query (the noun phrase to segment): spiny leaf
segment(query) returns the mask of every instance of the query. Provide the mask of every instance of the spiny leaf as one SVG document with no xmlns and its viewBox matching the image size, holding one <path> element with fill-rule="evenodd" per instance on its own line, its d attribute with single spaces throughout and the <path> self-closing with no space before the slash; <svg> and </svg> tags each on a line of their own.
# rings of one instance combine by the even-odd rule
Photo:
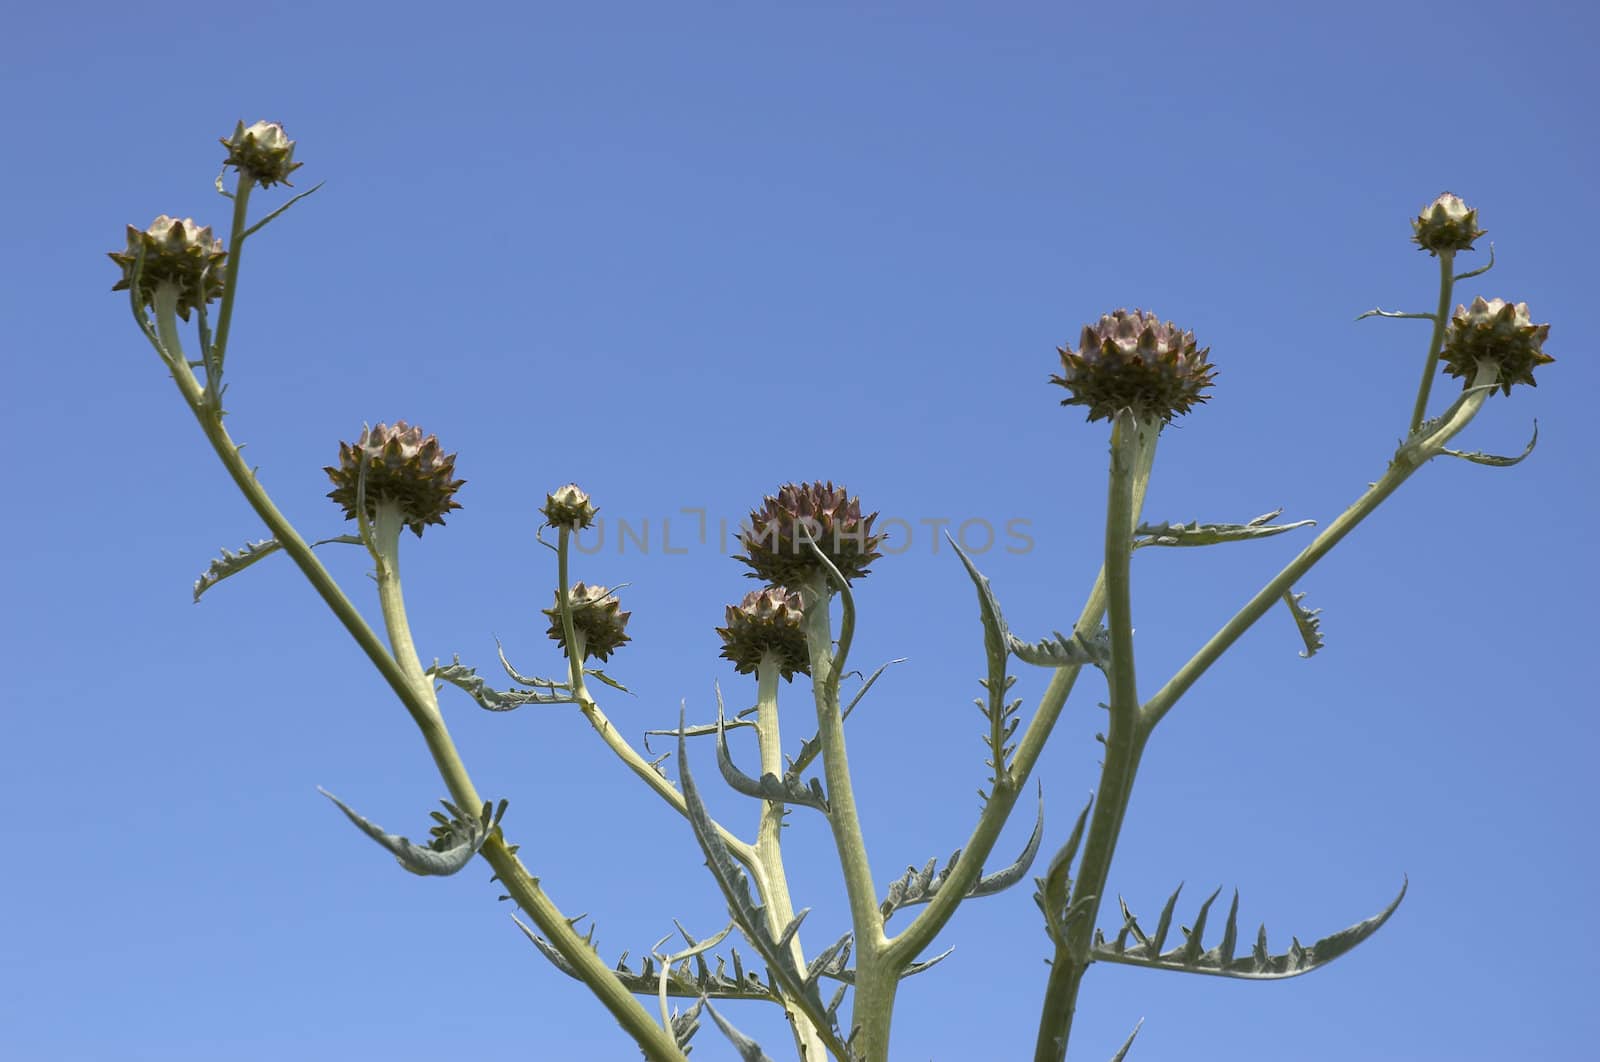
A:
<svg viewBox="0 0 1600 1062">
<path fill-rule="evenodd" d="M 967 571 L 977 592 L 987 660 L 987 677 L 979 681 L 988 695 L 976 703 L 990 724 L 985 740 L 989 750 L 987 764 L 993 772 L 991 782 L 996 786 L 1009 779 L 1008 758 L 1011 750 L 1007 743 L 1019 720 L 1012 719 L 1020 705 L 1020 701 L 1007 701 L 1007 694 L 1014 680 L 1006 674 L 1011 637 L 988 579 L 978 569 L 953 536 L 947 533 L 946 537 Z"/>
<path fill-rule="evenodd" d="M 1304 592 L 1296 594 L 1291 590 L 1284 591 L 1283 600 L 1289 609 L 1298 629 L 1306 648 L 1299 655 L 1303 658 L 1309 659 L 1325 646 L 1324 640 L 1321 632 L 1319 616 L 1323 609 L 1310 609 L 1303 605 Z"/>
<path fill-rule="evenodd" d="M 449 818 L 433 813 L 438 825 L 432 829 L 433 838 L 426 847 L 416 845 L 403 836 L 389 834 L 356 812 L 332 794 L 319 787 L 319 791 L 330 800 L 364 833 L 393 854 L 401 865 L 410 872 L 426 876 L 448 876 L 461 870 L 478 851 L 504 814 L 506 802 L 502 801 L 498 808 L 486 801 L 477 817 L 468 817 L 452 804 L 444 802 Z"/>
<path fill-rule="evenodd" d="M 698 1016 L 705 1005 L 698 1000 L 693 1006 L 681 1012 L 675 1011 L 671 1017 L 671 1031 L 678 1046 L 687 1057 L 691 1052 L 690 1042 L 700 1027 Z"/>
<path fill-rule="evenodd" d="M 1499 456 L 1479 451 L 1464 452 L 1446 448 L 1441 450 L 1441 454 L 1466 460 L 1477 464 L 1494 467 L 1510 467 L 1519 463 L 1532 453 L 1537 443 L 1538 435 L 1537 421 L 1535 420 L 1532 436 L 1522 452 L 1514 457 Z"/>
<path fill-rule="evenodd" d="M 884 900 L 880 905 L 880 912 L 886 920 L 898 909 L 916 904 L 930 902 L 954 871 L 962 854 L 959 849 L 950 858 L 943 869 L 935 875 L 936 859 L 930 859 L 920 870 L 910 865 L 903 876 L 891 884 Z M 1036 858 L 1043 836 L 1043 806 L 1041 785 L 1035 826 L 1022 852 L 1012 864 L 990 875 L 981 874 L 965 895 L 969 897 L 980 897 L 999 893 L 1022 879 Z"/>
<path fill-rule="evenodd" d="M 1169 951 L 1161 952 L 1178 892 L 1174 892 L 1163 911 L 1156 935 L 1146 938 L 1124 903 L 1124 927 L 1109 944 L 1097 930 L 1091 956 L 1097 960 L 1215 976 L 1259 980 L 1279 979 L 1301 975 L 1335 960 L 1374 934 L 1396 910 L 1407 892 L 1408 881 L 1389 905 L 1377 915 L 1321 939 L 1306 948 L 1294 937 L 1289 951 L 1278 955 L 1269 954 L 1264 925 L 1248 955 L 1235 957 L 1238 903 L 1237 892 L 1230 908 L 1221 944 L 1205 951 L 1202 940 L 1209 909 L 1221 891 L 1214 892 L 1201 907 L 1193 929 L 1185 929 L 1187 941 Z M 1127 940 L 1130 935 L 1138 942 L 1129 946 Z"/>
<path fill-rule="evenodd" d="M 1008 632 L 1007 643 L 1011 653 L 1024 662 L 1038 666 L 1056 668 L 1088 664 L 1103 670 L 1109 666 L 1110 652 L 1109 632 L 1102 626 L 1091 638 L 1075 631 L 1070 636 L 1056 630 L 1051 637 L 1035 642 L 1025 642 Z"/>
<path fill-rule="evenodd" d="M 1133 1030 L 1113 1057 L 1109 1062 L 1124 1062 L 1125 1059 L 1132 1045 L 1142 1026 L 1144 1018 L 1141 1018 L 1136 1024 Z"/>
<path fill-rule="evenodd" d="M 773 1062 L 755 1041 L 744 1035 L 720 1015 L 704 997 L 701 1002 L 705 1010 L 736 1049 L 742 1062 Z"/>
<path fill-rule="evenodd" d="M 717 710 L 717 734 L 716 749 L 718 765 L 723 778 L 731 788 L 742 794 L 778 804 L 794 804 L 812 807 L 828 814 L 829 806 L 821 782 L 813 778 L 808 784 L 803 784 L 798 778 L 782 777 L 766 772 L 758 779 L 745 774 L 733 762 L 726 738 L 725 710 L 719 685 L 716 690 Z"/>
<path fill-rule="evenodd" d="M 480 707 L 490 711 L 500 712 L 513 710 L 526 704 L 555 704 L 574 703 L 570 691 L 562 684 L 552 682 L 547 688 L 550 692 L 542 692 L 538 689 L 497 691 L 489 687 L 483 678 L 477 674 L 475 669 L 461 664 L 458 655 L 454 655 L 450 665 L 441 665 L 437 660 L 424 672 L 429 676 L 457 687 L 468 693 Z"/>
<path fill-rule="evenodd" d="M 499 640 L 496 638 L 497 654 L 498 658 L 506 674 L 517 684 L 529 687 L 549 690 L 564 689 L 570 689 L 570 684 L 564 680 L 549 679 L 537 676 L 526 676 L 517 671 L 510 663 Z"/>
<path fill-rule="evenodd" d="M 672 997 L 683 998 L 713 997 L 781 1003 L 781 996 L 772 986 L 762 983 L 757 973 L 744 971 L 736 949 L 730 949 L 735 972 L 733 976 L 728 976 L 726 960 L 718 956 L 714 970 L 697 955 L 693 964 L 687 959 L 674 963 L 668 977 L 667 994 Z M 628 952 L 624 952 L 613 969 L 618 978 L 631 992 L 648 995 L 658 993 L 660 975 L 650 958 L 645 959 L 639 971 L 633 970 L 626 962 Z M 568 961 L 550 944 L 514 916 L 514 920 L 528 938 L 557 969 L 576 979 L 578 975 Z M 585 940 L 592 945 L 593 927 Z"/>
<path fill-rule="evenodd" d="M 842 1059 L 850 1057 L 837 1030 L 830 1027 L 825 1009 L 815 986 L 806 986 L 804 972 L 799 970 L 788 948 L 780 946 L 767 925 L 764 906 L 756 904 L 751 894 L 748 878 L 722 840 L 701 799 L 688 765 L 686 737 L 680 731 L 677 752 L 686 816 L 707 860 L 707 865 L 728 903 L 730 912 L 742 932 L 768 964 L 769 979 L 810 1018 L 831 1050 Z M 680 707 L 680 729 L 685 721 L 685 710 Z"/>
<path fill-rule="evenodd" d="M 1053 942 L 1064 947 L 1068 927 L 1072 919 L 1069 904 L 1071 888 L 1071 868 L 1080 844 L 1094 798 L 1092 794 L 1077 819 L 1067 841 L 1051 860 L 1044 877 L 1035 879 L 1037 888 L 1033 898 L 1045 916 L 1047 931 Z"/>
<path fill-rule="evenodd" d="M 598 680 L 603 684 L 618 691 L 631 694 L 630 690 L 623 684 L 600 669 L 587 667 L 583 669 L 584 674 Z"/>
<path fill-rule="evenodd" d="M 193 602 L 198 603 L 204 593 L 223 580 L 251 566 L 283 548 L 281 543 L 273 537 L 254 542 L 249 542 L 238 552 L 222 548 L 218 558 L 214 559 L 193 585 Z M 332 543 L 362 544 L 359 536 L 341 535 L 317 541 L 310 545 L 314 547 Z"/>
<path fill-rule="evenodd" d="M 1202 524 L 1197 520 L 1187 524 L 1141 524 L 1135 529 L 1133 548 L 1152 546 L 1189 547 L 1266 538 L 1304 527 L 1315 526 L 1315 520 L 1304 520 L 1277 525 L 1270 523 L 1284 512 L 1281 508 L 1256 517 L 1243 524 Z"/>
</svg>

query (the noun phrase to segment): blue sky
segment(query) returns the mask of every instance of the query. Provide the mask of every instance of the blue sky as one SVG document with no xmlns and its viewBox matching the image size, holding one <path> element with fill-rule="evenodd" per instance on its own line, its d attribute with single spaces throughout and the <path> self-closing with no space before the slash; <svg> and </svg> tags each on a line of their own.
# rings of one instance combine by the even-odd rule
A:
<svg viewBox="0 0 1600 1062">
<path fill-rule="evenodd" d="M 544 492 L 575 478 L 613 519 L 651 526 L 646 541 L 582 558 L 576 576 L 627 588 L 634 640 L 613 662 L 637 695 L 604 702 L 629 736 L 709 711 L 714 680 L 737 705 L 755 690 L 716 655 L 721 608 L 753 586 L 682 509 L 733 522 L 787 479 L 835 478 L 910 532 L 860 586 L 859 664 L 904 656 L 851 724 L 851 756 L 878 883 L 963 843 L 978 808 L 982 648 L 969 585 L 932 521 L 1023 521 L 1032 548 L 977 556 L 1019 631 L 1069 625 L 1098 562 L 1107 431 L 1057 404 L 1055 348 L 1104 311 L 1137 304 L 1193 329 L 1219 369 L 1215 398 L 1165 434 L 1146 512 L 1154 519 L 1332 518 L 1381 472 L 1406 424 L 1426 342 L 1425 324 L 1352 320 L 1363 309 L 1431 309 L 1435 267 L 1409 243 L 1408 218 L 1444 188 L 1476 204 L 1500 263 L 1463 293 L 1523 299 L 1552 330 L 1540 386 L 1490 400 L 1464 443 L 1515 453 L 1538 418 L 1540 448 L 1517 469 L 1430 465 L 1300 586 L 1323 611 L 1328 650 L 1306 662 L 1287 615 L 1270 614 L 1163 723 L 1146 755 L 1111 885 L 1151 917 L 1179 880 L 1194 901 L 1219 885 L 1242 890 L 1241 921 L 1308 941 L 1379 910 L 1409 874 L 1410 897 L 1376 939 L 1321 973 L 1265 986 L 1101 966 L 1083 992 L 1072 1058 L 1104 1059 L 1143 1016 L 1134 1061 L 1580 1058 L 1593 1048 L 1596 722 L 1589 678 L 1595 449 L 1582 396 L 1592 393 L 1596 16 L 1581 4 L 1332 5 L 647 5 L 212 7 L 171 16 L 130 5 L 34 5 L 9 17 L 0 81 L 10 155 L 3 311 L 11 355 L 0 406 L 21 513 L 4 525 L 8 856 L 0 1029 L 16 1059 L 622 1058 L 632 1051 L 582 988 L 554 972 L 514 929 L 481 864 L 445 881 L 408 877 L 315 794 L 323 784 L 389 828 L 418 835 L 442 789 L 404 712 L 288 564 L 270 560 L 191 605 L 190 583 L 216 551 L 261 536 L 130 320 L 104 253 L 160 212 L 226 225 L 211 183 L 235 120 L 280 119 L 299 143 L 299 185 L 329 183 L 249 246 L 230 355 L 230 424 L 281 507 L 311 537 L 344 531 L 320 470 L 365 421 L 411 419 L 459 453 L 463 510 L 406 548 L 407 595 L 421 653 L 494 667 L 495 637 L 523 671 L 555 668 L 543 621 L 555 572 L 532 538 Z M 720 928 L 722 907 L 684 825 L 639 788 L 573 712 L 487 714 L 447 691 L 444 708 L 482 791 L 511 801 L 505 828 L 563 910 L 593 916 L 604 956 L 642 955 L 678 918 L 699 933 Z M 1048 952 L 1039 914 L 1022 889 L 965 907 L 944 938 L 956 954 L 901 992 L 896 1059 L 1028 1058 Z M 1140 551 L 1135 571 L 1140 680 L 1152 689 L 1300 546 L 1286 539 L 1203 551 Z M 1102 685 L 1083 682 L 1041 766 L 1053 847 L 1094 782 Z M 812 950 L 844 928 L 846 914 L 826 832 L 797 813 L 787 845 Z M 792 1049 L 778 1016 L 746 1003 L 726 1012 L 779 1058 Z M 375 616 L 359 550 L 327 559 Z M 714 810 L 751 831 L 756 809 L 718 792 Z M 786 692 L 791 739 L 810 732 L 798 686 Z M 734 1057 L 708 1026 L 694 1058 Z M 1018 684 L 1031 710 L 1044 674 Z"/>
</svg>

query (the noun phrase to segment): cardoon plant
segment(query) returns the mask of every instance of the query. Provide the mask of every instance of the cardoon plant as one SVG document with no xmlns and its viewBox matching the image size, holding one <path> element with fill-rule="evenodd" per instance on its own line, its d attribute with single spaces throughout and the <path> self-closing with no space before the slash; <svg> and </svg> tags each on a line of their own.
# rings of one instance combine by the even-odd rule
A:
<svg viewBox="0 0 1600 1062">
<path fill-rule="evenodd" d="M 844 723 L 884 670 L 843 691 L 858 617 L 852 588 L 885 558 L 875 513 L 835 481 L 783 484 L 754 508 L 740 533 L 740 561 L 760 586 L 725 608 L 721 655 L 755 683 L 755 707 L 730 719 L 719 695 L 711 721 L 674 726 L 677 780 L 633 746 L 604 713 L 599 699 L 621 684 L 598 666 L 627 651 L 629 613 L 604 572 L 574 572 L 573 538 L 596 520 L 594 501 L 570 482 L 546 495 L 538 536 L 555 554 L 547 633 L 556 646 L 553 677 L 522 674 L 501 654 L 509 686 L 498 690 L 460 661 L 424 667 L 413 645 L 399 574 L 402 531 L 421 536 L 457 508 L 456 455 L 414 423 L 380 423 L 337 445 L 329 495 L 355 530 L 310 543 L 278 510 L 226 429 L 222 402 L 233 309 L 244 245 L 314 187 L 250 222 L 251 192 L 290 182 L 296 145 L 277 123 L 242 124 L 222 142 L 235 177 L 227 243 L 193 220 L 162 215 L 112 255 L 137 322 L 226 471 L 270 534 L 214 561 L 195 584 L 195 596 L 275 551 L 287 554 L 376 667 L 421 732 L 448 795 L 425 843 L 388 833 L 333 797 L 347 818 L 415 875 L 451 875 L 481 857 L 520 912 L 516 924 L 559 971 L 584 983 L 648 1059 L 683 1060 L 705 1016 L 750 1060 L 770 1057 L 732 1024 L 735 1000 L 777 1006 L 786 1013 L 799 1059 L 885 1062 L 899 983 L 940 961 L 925 956 L 965 900 L 997 894 L 1028 879 L 1044 840 L 1042 797 L 1034 830 L 1019 858 L 996 870 L 989 861 L 1000 832 L 1028 792 L 1041 755 L 1084 669 L 1102 672 L 1108 686 L 1100 779 L 1092 797 L 1033 880 L 1048 962 L 1034 1058 L 1065 1058 L 1081 981 L 1097 961 L 1259 981 L 1297 976 L 1329 963 L 1371 936 L 1394 912 L 1406 890 L 1376 915 L 1307 944 L 1274 951 L 1265 929 L 1241 940 L 1237 893 L 1223 914 L 1211 893 L 1176 934 L 1178 892 L 1154 915 L 1107 909 L 1105 887 L 1143 752 L 1162 719 L 1247 629 L 1281 605 L 1313 654 L 1321 647 L 1317 615 L 1295 590 L 1302 577 L 1403 484 L 1437 456 L 1506 467 L 1527 456 L 1501 457 L 1449 448 L 1495 392 L 1535 383 L 1550 326 L 1533 322 L 1525 303 L 1479 297 L 1451 311 L 1455 287 L 1492 266 L 1457 274 L 1454 260 L 1481 236 L 1476 209 L 1445 193 L 1413 219 L 1413 240 L 1439 264 L 1438 304 L 1431 313 L 1363 313 L 1433 322 L 1413 412 L 1389 464 L 1363 494 L 1263 585 L 1173 675 L 1140 684 L 1131 602 L 1132 557 L 1139 548 L 1208 546 L 1269 537 L 1313 526 L 1269 514 L 1241 523 L 1149 523 L 1141 512 L 1163 428 L 1205 404 L 1217 373 L 1194 333 L 1145 309 L 1117 309 L 1084 326 L 1049 380 L 1110 435 L 1102 568 L 1067 631 L 1032 640 L 1012 632 L 989 583 L 952 538 L 979 604 L 985 672 L 979 681 L 989 781 L 967 843 L 942 867 L 934 860 L 882 888 L 873 878 L 853 789 Z M 451 737 L 437 693 L 447 686 L 494 713 L 530 704 L 572 706 L 641 783 L 680 815 L 730 913 L 726 927 L 705 936 L 664 937 L 637 967 L 607 963 L 543 889 L 553 870 L 511 842 L 519 820 L 479 793 Z M 782 828 L 788 815 L 819 817 L 833 837 L 850 923 L 807 941 L 785 867 Z M 386 636 L 371 629 L 312 549 L 329 542 L 359 545 L 370 555 Z M 753 840 L 711 817 L 700 791 L 706 764 L 713 756 L 721 780 L 757 805 Z M 1049 683 L 1031 714 L 1011 694 L 1016 669 L 1043 668 Z M 753 728 L 760 766 L 751 774 L 736 764 L 728 734 L 734 727 Z M 1463 385 L 1439 414 L 1427 416 L 1440 365 Z M 690 745 L 704 739 L 712 746 L 691 771 Z M 782 724 L 807 735 L 786 754 Z M 1112 1057 L 1128 1055 L 1132 1033 Z"/>
</svg>

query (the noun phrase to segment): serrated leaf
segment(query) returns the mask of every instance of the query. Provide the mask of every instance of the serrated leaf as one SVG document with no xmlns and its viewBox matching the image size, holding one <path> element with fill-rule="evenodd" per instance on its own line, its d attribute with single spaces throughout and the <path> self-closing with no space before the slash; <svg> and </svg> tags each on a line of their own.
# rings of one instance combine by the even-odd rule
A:
<svg viewBox="0 0 1600 1062">
<path fill-rule="evenodd" d="M 814 985 L 808 987 L 788 948 L 780 946 L 767 925 L 764 906 L 755 903 L 747 876 L 721 839 L 693 780 L 688 761 L 686 738 L 680 731 L 677 748 L 681 788 L 685 801 L 685 813 L 695 837 L 707 859 L 706 863 L 729 905 L 730 913 L 747 939 L 768 964 L 769 979 L 809 1017 L 829 1048 L 840 1058 L 850 1057 L 838 1031 L 830 1027 L 825 1008 Z M 685 712 L 680 708 L 680 729 L 685 721 Z"/>
<path fill-rule="evenodd" d="M 704 995 L 716 998 L 763 1001 L 781 1003 L 781 997 L 774 988 L 762 982 L 756 974 L 744 972 L 736 950 L 732 950 L 735 976 L 727 976 L 727 962 L 718 956 L 714 970 L 701 960 L 692 966 L 687 959 L 674 964 L 669 975 L 667 990 L 669 996 L 679 998 L 698 998 Z M 628 952 L 623 952 L 613 969 L 618 978 L 632 993 L 651 995 L 658 993 L 660 974 L 648 958 L 637 972 L 626 963 Z M 513 915 L 513 920 L 534 945 L 558 970 L 577 980 L 579 976 L 564 957 L 550 944 Z M 587 940 L 592 945 L 592 926 Z"/>
<path fill-rule="evenodd" d="M 1007 663 L 1011 648 L 1011 637 L 988 579 L 978 569 L 953 536 L 946 533 L 946 537 L 964 566 L 977 592 L 987 660 L 987 677 L 979 681 L 987 697 L 976 702 L 990 725 L 985 740 L 988 747 L 987 765 L 994 772 L 990 780 L 995 784 L 1008 777 L 1007 724 L 1020 706 L 1021 701 L 1007 701 L 1007 694 L 1014 681 L 1007 673 Z"/>
<path fill-rule="evenodd" d="M 424 672 L 429 676 L 463 690 L 483 709 L 499 712 L 510 711 L 527 704 L 562 704 L 573 703 L 573 697 L 563 684 L 552 683 L 546 693 L 538 689 L 501 691 L 491 688 L 475 669 L 461 664 L 459 656 L 455 654 L 450 665 L 441 665 L 437 660 Z"/>
<path fill-rule="evenodd" d="M 1049 637 L 1036 642 L 1026 642 L 1007 632 L 1007 643 L 1011 653 L 1024 662 L 1037 666 L 1056 668 L 1088 664 L 1104 670 L 1109 666 L 1110 654 L 1109 631 L 1102 626 L 1091 638 L 1076 631 L 1069 635 L 1056 631 Z"/>
<path fill-rule="evenodd" d="M 558 680 L 524 675 L 511 665 L 499 640 L 496 638 L 497 655 L 503 669 L 511 680 L 519 685 L 547 690 L 570 689 L 570 683 L 565 680 Z"/>
<path fill-rule="evenodd" d="M 1284 592 L 1283 600 L 1290 611 L 1306 649 L 1299 654 L 1302 658 L 1309 659 L 1325 646 L 1320 626 L 1321 608 L 1311 609 L 1303 605 L 1304 592 L 1296 594 L 1292 589 Z"/>
<path fill-rule="evenodd" d="M 1197 520 L 1187 524 L 1161 523 L 1141 523 L 1134 531 L 1133 549 L 1150 546 L 1190 547 L 1267 538 L 1304 527 L 1315 526 L 1315 520 L 1303 520 L 1285 524 L 1271 524 L 1283 512 L 1281 508 L 1256 517 L 1244 524 L 1202 524 Z"/>
<path fill-rule="evenodd" d="M 433 829 L 434 837 L 427 846 L 419 846 L 402 836 L 389 834 L 356 812 L 334 795 L 319 787 L 319 791 L 336 805 L 354 825 L 392 854 L 405 869 L 421 876 L 449 876 L 461 870 L 477 853 L 503 815 L 506 805 L 503 800 L 498 809 L 486 801 L 477 817 L 468 817 L 452 804 L 443 803 L 451 817 L 447 819 L 434 813 L 443 825 Z"/>
<path fill-rule="evenodd" d="M 1202 942 L 1207 914 L 1220 889 L 1205 901 L 1185 942 L 1166 952 L 1161 951 L 1178 893 L 1174 892 L 1162 914 L 1157 934 L 1147 939 L 1124 904 L 1125 930 L 1110 944 L 1099 934 L 1091 950 L 1094 959 L 1110 962 L 1205 975 L 1256 980 L 1282 979 L 1307 973 L 1338 958 L 1374 934 L 1396 910 L 1407 892 L 1408 881 L 1388 906 L 1377 915 L 1321 939 L 1307 948 L 1293 937 L 1289 951 L 1275 956 L 1269 953 L 1264 925 L 1248 955 L 1233 956 L 1237 934 L 1237 892 L 1228 916 L 1221 945 L 1205 951 Z M 1130 946 L 1125 942 L 1130 933 L 1140 942 Z"/>
<path fill-rule="evenodd" d="M 1069 902 L 1071 887 L 1071 868 L 1081 841 L 1094 798 L 1092 794 L 1076 821 L 1067 841 L 1051 860 L 1044 877 L 1036 879 L 1037 890 L 1033 898 L 1045 915 L 1047 931 L 1053 942 L 1064 946 L 1066 931 L 1070 922 Z"/>
<path fill-rule="evenodd" d="M 880 912 L 886 921 L 895 910 L 916 904 L 930 902 L 955 870 L 962 854 L 960 849 L 950 857 L 943 870 L 934 875 L 937 859 L 930 859 L 920 870 L 910 865 L 903 876 L 891 884 L 884 900 L 880 905 Z M 998 894 L 1023 879 L 1036 857 L 1043 837 L 1043 803 L 1041 786 L 1035 826 L 1019 857 L 1010 865 L 990 875 L 981 874 L 966 894 L 968 898 Z"/>
<path fill-rule="evenodd" d="M 631 691 L 623 684 L 600 669 L 587 667 L 582 670 L 585 675 L 596 679 L 606 686 L 631 695 Z"/>
<path fill-rule="evenodd" d="M 1442 454 L 1482 465 L 1494 467 L 1510 467 L 1520 463 L 1533 452 L 1538 440 L 1538 426 L 1535 420 L 1532 437 L 1520 454 L 1513 457 L 1495 455 L 1479 451 L 1458 451 L 1446 448 L 1440 450 Z"/>
<path fill-rule="evenodd" d="M 204 593 L 213 586 L 281 550 L 281 543 L 273 537 L 254 542 L 249 542 L 238 552 L 222 548 L 218 558 L 214 559 L 193 585 L 193 602 L 198 603 Z M 333 543 L 361 544 L 362 540 L 358 536 L 342 535 L 313 542 L 312 547 Z"/>
</svg>

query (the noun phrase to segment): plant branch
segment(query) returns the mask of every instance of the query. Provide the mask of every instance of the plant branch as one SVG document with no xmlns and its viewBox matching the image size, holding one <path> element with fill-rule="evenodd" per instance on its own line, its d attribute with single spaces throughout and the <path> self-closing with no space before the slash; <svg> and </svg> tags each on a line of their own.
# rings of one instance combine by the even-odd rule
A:
<svg viewBox="0 0 1600 1062">
<path fill-rule="evenodd" d="M 1432 384 L 1437 372 L 1437 367 L 1449 314 L 1454 280 L 1453 264 L 1454 251 L 1441 251 L 1438 256 L 1440 271 L 1440 288 L 1427 357 L 1414 406 L 1408 433 L 1415 433 L 1424 421 Z"/>
</svg>

